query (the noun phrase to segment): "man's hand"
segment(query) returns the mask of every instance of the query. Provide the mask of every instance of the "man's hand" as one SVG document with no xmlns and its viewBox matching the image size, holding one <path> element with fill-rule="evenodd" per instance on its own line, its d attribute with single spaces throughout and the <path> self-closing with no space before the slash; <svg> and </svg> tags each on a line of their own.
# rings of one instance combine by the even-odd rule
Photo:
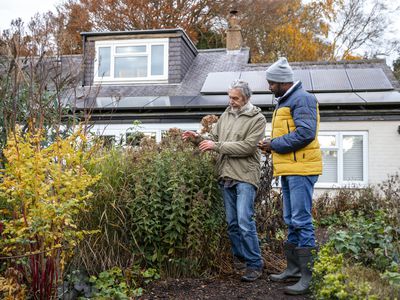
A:
<svg viewBox="0 0 400 300">
<path fill-rule="evenodd" d="M 202 152 L 210 150 L 213 150 L 215 146 L 215 142 L 214 142 L 210 140 L 206 140 L 202 141 L 199 145 L 199 148 Z"/>
<path fill-rule="evenodd" d="M 272 150 L 271 145 L 271 141 L 270 139 L 260 140 L 257 146 L 261 151 L 264 154 L 271 153 Z"/>
<path fill-rule="evenodd" d="M 182 139 L 185 141 L 196 138 L 199 134 L 193 131 L 186 131 L 182 133 Z"/>
</svg>

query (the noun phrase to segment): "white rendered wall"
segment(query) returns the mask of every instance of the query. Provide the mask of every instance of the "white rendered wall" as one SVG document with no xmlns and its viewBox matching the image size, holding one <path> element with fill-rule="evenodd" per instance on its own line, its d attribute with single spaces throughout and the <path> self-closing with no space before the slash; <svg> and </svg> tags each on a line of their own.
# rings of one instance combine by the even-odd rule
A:
<svg viewBox="0 0 400 300">
<path fill-rule="evenodd" d="M 400 121 L 365 121 L 343 122 L 321 122 L 320 127 L 320 131 L 327 132 L 339 132 L 352 131 L 350 132 L 360 131 L 368 133 L 368 156 L 367 161 L 368 177 L 368 184 L 377 184 L 387 179 L 389 175 L 400 172 L 400 135 L 397 131 L 400 125 Z M 170 128 L 175 127 L 185 130 L 197 130 L 201 128 L 200 123 L 166 123 L 164 124 L 141 124 L 140 131 L 156 133 L 156 140 L 160 142 L 162 131 Z M 106 125 L 98 124 L 92 128 L 92 132 L 102 135 L 114 135 L 117 137 L 121 134 L 123 134 L 134 125 L 128 124 L 110 124 Z M 271 130 L 271 124 L 268 122 L 266 130 L 268 135 Z"/>
</svg>

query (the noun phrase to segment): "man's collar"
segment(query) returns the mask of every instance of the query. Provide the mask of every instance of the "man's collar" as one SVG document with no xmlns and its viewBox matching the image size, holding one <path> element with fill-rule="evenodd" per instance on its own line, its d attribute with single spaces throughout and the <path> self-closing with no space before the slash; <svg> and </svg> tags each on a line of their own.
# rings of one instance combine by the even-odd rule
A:
<svg viewBox="0 0 400 300">
<path fill-rule="evenodd" d="M 276 97 L 275 99 L 278 103 L 282 98 L 285 98 L 285 96 L 289 95 L 293 90 L 299 86 L 300 82 L 301 81 L 296 81 L 285 93 L 284 95 L 280 97 Z"/>
</svg>

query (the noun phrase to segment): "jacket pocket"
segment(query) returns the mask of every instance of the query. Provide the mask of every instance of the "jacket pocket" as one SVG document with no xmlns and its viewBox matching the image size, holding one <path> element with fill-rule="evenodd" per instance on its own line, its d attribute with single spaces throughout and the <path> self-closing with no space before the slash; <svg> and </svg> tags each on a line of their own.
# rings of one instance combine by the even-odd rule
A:
<svg viewBox="0 0 400 300">
<path fill-rule="evenodd" d="M 314 148 L 316 149 L 311 148 L 313 149 L 303 149 L 298 151 L 299 161 L 304 162 L 311 162 L 318 161 L 322 160 L 322 156 L 321 151 L 319 148 Z"/>
<path fill-rule="evenodd" d="M 288 152 L 290 153 L 283 154 L 273 153 L 273 163 L 277 165 L 280 164 L 292 164 L 294 161 L 294 157 L 293 152 Z"/>
</svg>

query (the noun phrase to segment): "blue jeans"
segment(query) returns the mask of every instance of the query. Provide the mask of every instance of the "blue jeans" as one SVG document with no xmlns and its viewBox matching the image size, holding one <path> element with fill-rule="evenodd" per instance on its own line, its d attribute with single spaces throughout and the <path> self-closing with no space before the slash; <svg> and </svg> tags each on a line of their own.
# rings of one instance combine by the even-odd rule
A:
<svg viewBox="0 0 400 300">
<path fill-rule="evenodd" d="M 312 198 L 314 186 L 318 179 L 318 175 L 310 176 L 291 175 L 289 176 L 282 176 L 281 181 L 283 197 L 283 215 L 285 223 L 288 225 L 288 242 L 297 246 L 298 247 L 315 247 L 315 239 L 314 228 L 312 222 Z"/>
<path fill-rule="evenodd" d="M 226 219 L 228 226 L 228 233 L 231 243 L 233 255 L 241 259 L 244 259 L 248 268 L 260 269 L 263 265 L 260 250 L 255 221 L 253 218 L 254 212 L 254 202 L 256 195 L 256 187 L 248 183 L 240 182 L 230 187 L 225 187 L 221 185 L 225 207 Z"/>
</svg>

